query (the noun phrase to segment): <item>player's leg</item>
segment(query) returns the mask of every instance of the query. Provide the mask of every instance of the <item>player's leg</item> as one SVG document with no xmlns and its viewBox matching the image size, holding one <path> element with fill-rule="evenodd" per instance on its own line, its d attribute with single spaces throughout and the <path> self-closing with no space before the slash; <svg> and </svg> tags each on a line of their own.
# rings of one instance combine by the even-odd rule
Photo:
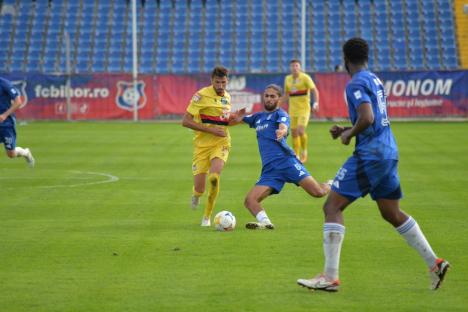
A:
<svg viewBox="0 0 468 312">
<path fill-rule="evenodd" d="M 308 157 L 308 137 L 306 131 L 307 126 L 310 118 L 310 110 L 307 110 L 298 120 L 298 135 L 300 139 L 300 151 L 301 149 L 300 158 L 301 162 L 304 163 L 307 161 Z"/>
<path fill-rule="evenodd" d="M 299 186 L 300 186 L 310 195 L 314 197 L 319 198 L 324 196 L 328 194 L 330 190 L 330 184 L 324 183 L 319 183 L 311 176 L 307 176 L 307 177 L 303 179 L 299 182 Z"/>
<path fill-rule="evenodd" d="M 14 127 L 0 127 L 0 132 L 1 130 L 0 136 L 6 150 L 6 153 L 9 158 L 24 157 L 26 161 L 30 167 L 34 167 L 35 163 L 35 160 L 29 148 L 22 148 L 16 146 L 16 132 Z"/>
<path fill-rule="evenodd" d="M 191 204 L 192 209 L 196 209 L 198 206 L 200 201 L 200 197 L 204 194 L 205 190 L 206 177 L 206 173 L 202 173 L 194 175 L 194 183 L 192 195 Z"/>
<path fill-rule="evenodd" d="M 299 157 L 301 149 L 300 150 L 301 145 L 300 136 L 299 138 L 298 132 L 298 128 L 297 130 L 298 124 L 298 117 L 296 116 L 290 116 L 291 125 L 290 123 L 292 140 L 293 149 L 297 157 Z"/>
<path fill-rule="evenodd" d="M 191 204 L 192 209 L 196 209 L 198 206 L 200 201 L 200 197 L 204 194 L 205 190 L 206 176 L 209 170 L 210 165 L 209 154 L 208 150 L 205 148 L 195 148 L 194 150 L 192 164 L 192 172 L 194 179 L 194 183 L 192 191 Z"/>
<path fill-rule="evenodd" d="M 384 219 L 395 227 L 398 232 L 406 241 L 410 246 L 416 250 L 426 263 L 429 269 L 431 277 L 431 288 L 435 290 L 439 288 L 449 267 L 448 261 L 437 257 L 416 221 L 410 216 L 409 216 L 400 210 L 398 199 L 382 199 L 377 199 L 377 203 L 381 214 Z"/>
<path fill-rule="evenodd" d="M 402 211 L 399 204 L 402 194 L 397 169 L 398 161 L 384 161 L 386 170 L 384 175 L 375 188 L 371 192 L 371 196 L 377 203 L 380 213 L 385 220 L 394 226 L 401 236 L 405 239 L 407 243 L 417 251 L 424 260 L 429 268 L 431 273 L 431 288 L 436 290 L 440 286 L 449 267 L 449 263 L 446 261 L 437 257 L 420 228 L 418 224 L 413 218 Z"/>
<path fill-rule="evenodd" d="M 317 289 L 329 291 L 337 291 L 339 286 L 339 265 L 342 243 L 344 239 L 345 231 L 343 216 L 344 209 L 359 197 L 364 196 L 368 191 L 366 186 L 368 183 L 363 173 L 363 163 L 357 158 L 352 155 L 338 171 L 332 183 L 332 189 L 329 194 L 323 208 L 325 216 L 325 220 L 323 228 L 323 245 L 325 260 L 324 269 L 322 273 L 311 279 L 301 279 L 297 281 L 299 285 L 313 289 Z"/>
<path fill-rule="evenodd" d="M 224 166 L 225 162 L 227 159 L 227 154 L 224 158 L 216 157 L 212 158 L 211 161 L 210 170 L 208 176 L 208 193 L 207 204 L 204 211 L 204 220 L 210 219 L 219 193 L 220 185 L 220 175 Z M 225 152 L 228 153 L 228 150 Z"/>
<path fill-rule="evenodd" d="M 250 212 L 256 218 L 258 222 L 250 222 L 246 224 L 246 228 L 251 229 L 264 229 L 262 228 L 270 229 L 274 229 L 274 226 L 265 211 L 261 206 L 261 202 L 272 193 L 272 188 L 268 186 L 264 185 L 255 185 L 249 192 L 246 196 L 244 203 L 245 206 Z"/>
<path fill-rule="evenodd" d="M 323 208 L 325 216 L 325 222 L 323 228 L 323 247 L 325 259 L 324 269 L 322 273 L 311 279 L 300 279 L 296 282 L 302 286 L 312 289 L 331 291 L 337 291 L 340 285 L 339 276 L 339 265 L 342 243 L 344 239 L 345 229 L 343 222 L 343 211 L 351 202 L 351 200 L 334 191 L 331 191 L 325 203 Z"/>
</svg>

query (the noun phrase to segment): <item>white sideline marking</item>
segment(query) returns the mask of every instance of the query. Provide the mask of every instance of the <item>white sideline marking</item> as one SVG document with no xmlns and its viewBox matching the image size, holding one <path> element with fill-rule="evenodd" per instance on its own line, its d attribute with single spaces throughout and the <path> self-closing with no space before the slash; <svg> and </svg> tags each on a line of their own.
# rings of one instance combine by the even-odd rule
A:
<svg viewBox="0 0 468 312">
<path fill-rule="evenodd" d="M 81 186 L 97 185 L 98 184 L 111 183 L 115 182 L 119 180 L 119 177 L 109 174 L 105 173 L 93 172 L 73 171 L 69 171 L 71 172 L 79 174 L 86 174 L 90 175 L 103 176 L 107 178 L 106 180 L 91 182 L 85 182 L 73 184 L 65 185 L 61 184 L 59 185 L 41 186 L 36 187 L 38 188 L 52 188 L 69 187 L 71 188 Z"/>
</svg>

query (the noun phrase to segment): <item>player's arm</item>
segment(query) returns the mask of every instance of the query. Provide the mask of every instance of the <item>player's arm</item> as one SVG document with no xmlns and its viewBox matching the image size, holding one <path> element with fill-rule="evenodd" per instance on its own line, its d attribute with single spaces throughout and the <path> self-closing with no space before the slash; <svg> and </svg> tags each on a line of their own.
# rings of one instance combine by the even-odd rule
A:
<svg viewBox="0 0 468 312">
<path fill-rule="evenodd" d="M 0 122 L 2 122 L 4 121 L 21 106 L 22 102 L 21 101 L 20 96 L 16 96 L 12 101 L 10 108 L 0 115 Z"/>
<path fill-rule="evenodd" d="M 290 92 L 287 81 L 287 78 L 285 78 L 284 83 L 284 93 L 282 97 L 280 97 L 279 102 L 279 104 L 280 106 L 284 104 L 288 103 L 289 99 L 289 92 Z"/>
<path fill-rule="evenodd" d="M 319 107 L 319 92 L 315 84 L 309 75 L 306 75 L 305 77 L 306 81 L 306 85 L 310 92 L 312 99 L 312 103 L 311 107 L 314 112 L 318 111 Z"/>
<path fill-rule="evenodd" d="M 343 132 L 344 131 L 351 128 L 352 127 L 345 127 L 338 125 L 333 125 L 330 129 L 329 131 L 333 139 L 338 139 L 336 138 L 340 137 Z"/>
<path fill-rule="evenodd" d="M 282 105 L 288 103 L 289 99 L 289 93 L 286 93 L 285 91 L 285 93 L 279 100 L 280 105 Z"/>
<path fill-rule="evenodd" d="M 223 128 L 219 127 L 207 127 L 202 124 L 195 122 L 192 114 L 186 112 L 183 117 L 182 124 L 182 126 L 198 131 L 209 133 L 220 137 L 226 137 L 226 133 Z"/>
<path fill-rule="evenodd" d="M 315 113 L 316 112 L 319 110 L 319 93 L 317 88 L 315 86 L 312 90 L 311 88 L 311 93 L 313 97 L 313 100 L 312 109 Z"/>
<path fill-rule="evenodd" d="M 241 110 L 229 114 L 229 121 L 228 125 L 231 126 L 233 126 L 244 122 L 243 119 L 246 115 L 246 108 L 239 109 Z"/>
<path fill-rule="evenodd" d="M 276 139 L 279 141 L 284 137 L 287 135 L 288 131 L 288 126 L 284 123 L 280 123 L 277 130 L 276 131 Z"/>
<path fill-rule="evenodd" d="M 347 146 L 350 142 L 351 138 L 357 135 L 362 132 L 374 123 L 374 116 L 371 104 L 366 102 L 360 104 L 357 108 L 357 112 L 358 116 L 356 123 L 350 128 L 343 131 L 341 135 L 341 142 Z"/>
</svg>

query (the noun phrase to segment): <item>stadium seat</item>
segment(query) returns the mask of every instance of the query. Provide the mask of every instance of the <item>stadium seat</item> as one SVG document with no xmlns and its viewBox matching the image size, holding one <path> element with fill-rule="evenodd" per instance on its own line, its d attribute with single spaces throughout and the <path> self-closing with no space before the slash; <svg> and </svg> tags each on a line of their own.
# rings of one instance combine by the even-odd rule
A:
<svg viewBox="0 0 468 312">
<path fill-rule="evenodd" d="M 137 1 L 139 13 L 138 28 L 141 42 L 140 63 L 151 72 L 153 54 L 159 61 L 154 69 L 160 72 L 201 71 L 219 61 L 242 71 L 285 71 L 290 58 L 299 55 L 300 3 L 295 1 L 221 1 L 215 0 L 167 1 L 147 1 L 144 7 Z M 403 0 L 381 1 L 362 0 L 356 1 L 328 0 L 306 1 L 307 29 L 306 46 L 309 63 L 317 70 L 333 70 L 333 65 L 341 56 L 340 46 L 347 38 L 359 35 L 369 41 L 371 48 L 377 48 L 375 67 L 382 68 L 395 61 L 394 67 L 403 69 L 405 57 L 413 69 L 422 67 L 422 62 L 428 69 L 447 68 L 458 68 L 458 54 L 452 4 L 450 0 L 426 0 L 421 6 L 417 1 Z M 4 0 L 3 5 L 9 5 L 9 11 L 0 17 L 0 31 L 8 33 L 15 28 L 13 35 L 0 38 L 0 44 L 8 49 L 2 53 L 2 61 L 9 62 L 11 53 L 27 53 L 20 47 L 29 47 L 26 58 L 20 60 L 17 56 L 7 67 L 13 70 L 32 68 L 28 59 L 44 58 L 42 66 L 44 71 L 61 69 L 63 65 L 60 53 L 48 47 L 64 47 L 63 32 L 69 32 L 72 45 L 72 55 L 77 57 L 76 65 L 80 71 L 86 67 L 93 71 L 109 70 L 113 72 L 127 69 L 126 57 L 131 51 L 131 28 L 130 7 L 127 1 L 56 1 Z M 411 56 L 444 48 L 443 58 Z M 214 51 L 220 44 L 227 50 L 219 53 L 205 52 L 209 46 Z M 381 52 L 392 56 L 392 62 L 380 56 Z M 109 69 L 105 60 L 108 54 L 111 58 Z M 88 53 L 88 61 L 83 58 Z"/>
</svg>

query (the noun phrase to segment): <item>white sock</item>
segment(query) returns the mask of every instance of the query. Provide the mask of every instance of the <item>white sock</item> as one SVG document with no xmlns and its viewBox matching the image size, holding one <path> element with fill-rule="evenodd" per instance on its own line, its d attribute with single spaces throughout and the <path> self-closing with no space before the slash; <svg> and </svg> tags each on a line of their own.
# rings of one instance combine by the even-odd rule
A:
<svg viewBox="0 0 468 312">
<path fill-rule="evenodd" d="M 419 227 L 416 221 L 410 216 L 403 224 L 396 228 L 396 229 L 405 239 L 410 246 L 417 250 L 430 269 L 435 265 L 437 257 Z"/>
<path fill-rule="evenodd" d="M 334 280 L 338 279 L 339 274 L 339 264 L 341 248 L 344 237 L 345 232 L 345 228 L 343 225 L 336 223 L 324 223 L 323 232 L 323 238 L 324 236 L 323 244 L 325 259 L 324 273 L 328 279 Z"/>
<path fill-rule="evenodd" d="M 260 223 L 272 224 L 266 213 L 265 210 L 261 210 L 256 216 L 257 221 Z"/>
<path fill-rule="evenodd" d="M 17 157 L 23 156 L 21 157 L 23 157 L 27 155 L 26 149 L 19 147 L 15 147 L 15 152 Z"/>
</svg>

